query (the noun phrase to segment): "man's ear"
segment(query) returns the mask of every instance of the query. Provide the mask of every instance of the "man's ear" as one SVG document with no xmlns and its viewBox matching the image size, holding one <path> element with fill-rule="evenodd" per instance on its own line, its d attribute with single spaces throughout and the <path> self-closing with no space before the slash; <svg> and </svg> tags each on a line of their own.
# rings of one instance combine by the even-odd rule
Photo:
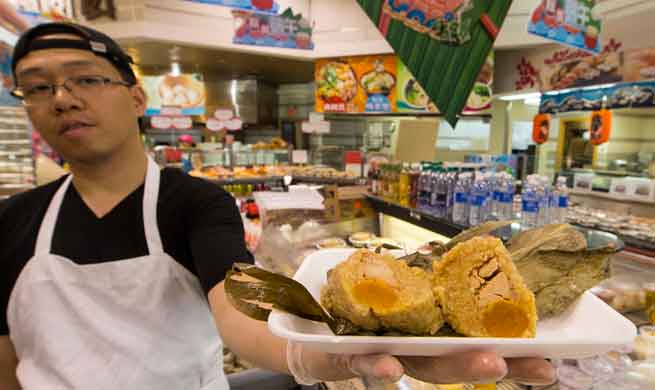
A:
<svg viewBox="0 0 655 390">
<path fill-rule="evenodd" d="M 136 113 L 139 117 L 144 116 L 147 106 L 147 97 L 141 85 L 137 84 L 137 85 L 131 87 L 130 90 L 135 106 Z"/>
</svg>

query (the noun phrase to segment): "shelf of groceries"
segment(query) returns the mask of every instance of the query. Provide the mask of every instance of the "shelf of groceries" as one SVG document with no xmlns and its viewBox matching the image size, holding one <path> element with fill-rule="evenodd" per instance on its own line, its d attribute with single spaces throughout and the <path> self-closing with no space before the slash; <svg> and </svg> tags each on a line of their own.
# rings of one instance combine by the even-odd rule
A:
<svg viewBox="0 0 655 390">
<path fill-rule="evenodd" d="M 523 227 L 530 228 L 552 223 L 570 223 L 581 227 L 616 234 L 626 245 L 626 249 L 636 251 L 655 260 L 655 219 L 587 207 L 573 202 L 569 198 L 570 189 L 566 177 L 558 177 L 554 186 L 548 177 L 537 175 L 528 176 L 523 183 L 516 181 L 510 172 L 490 170 L 485 166 L 475 167 L 435 162 L 424 162 L 420 164 L 385 164 L 373 165 L 369 174 L 371 193 L 369 198 L 375 206 L 380 211 L 441 234 L 452 235 L 466 228 L 488 220 L 517 220 Z"/>
</svg>

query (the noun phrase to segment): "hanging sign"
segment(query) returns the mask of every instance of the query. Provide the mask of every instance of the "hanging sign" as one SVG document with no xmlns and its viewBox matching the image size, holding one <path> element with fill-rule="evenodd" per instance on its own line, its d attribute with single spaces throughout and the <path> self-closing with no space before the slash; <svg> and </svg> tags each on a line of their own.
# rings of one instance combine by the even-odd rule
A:
<svg viewBox="0 0 655 390">
<path fill-rule="evenodd" d="M 396 111 L 397 61 L 394 55 L 376 55 L 372 56 L 358 56 L 327 59 L 320 59 L 315 62 L 316 106 L 316 112 L 357 113 L 380 113 Z"/>
<path fill-rule="evenodd" d="M 303 18 L 301 14 L 293 14 L 292 10 L 289 8 L 279 15 L 270 15 L 253 12 L 236 10 L 232 12 L 235 22 L 235 34 L 232 43 L 239 44 L 284 48 L 297 49 L 313 50 L 312 33 L 313 28 L 307 19 Z"/>
<path fill-rule="evenodd" d="M 398 0 L 357 0 L 358 3 L 381 32 L 392 47 L 395 53 L 415 77 L 418 83 L 443 114 L 445 118 L 454 128 L 460 115 L 465 107 L 470 94 L 476 85 L 476 81 L 511 6 L 512 0 L 479 1 L 475 0 L 424 0 L 420 1 Z"/>
<path fill-rule="evenodd" d="M 539 113 L 560 113 L 576 111 L 596 111 L 604 107 L 608 109 L 629 108 L 646 108 L 655 107 L 655 82 L 649 81 L 650 82 L 621 83 L 605 87 L 601 87 L 590 89 L 567 90 L 560 92 L 552 92 L 544 93 L 541 98 Z"/>
<path fill-rule="evenodd" d="M 596 53 L 600 53 L 601 47 L 600 41 L 601 21 L 593 17 L 592 10 L 596 4 L 596 0 L 541 0 L 539 5 L 533 12 L 528 25 L 528 32 L 566 45 Z"/>
<path fill-rule="evenodd" d="M 600 145 L 604 143 L 608 142 L 611 135 L 612 119 L 612 112 L 606 109 L 601 109 L 603 110 L 596 111 L 592 113 L 590 122 L 590 142 L 594 145 Z"/>
<path fill-rule="evenodd" d="M 177 117 L 172 118 L 172 124 L 173 128 L 180 130 L 182 130 L 191 129 L 193 125 L 192 120 L 190 117 L 186 116 L 181 116 Z"/>
<path fill-rule="evenodd" d="M 177 76 L 169 74 L 160 76 L 142 76 L 141 83 L 146 93 L 148 99 L 147 104 L 146 115 L 150 116 L 162 114 L 162 109 L 171 109 L 176 108 L 180 110 L 182 115 L 205 115 L 205 110 L 206 96 L 205 85 L 200 74 L 184 74 Z"/>
<path fill-rule="evenodd" d="M 550 134 L 551 118 L 550 114 L 539 114 L 534 118 L 533 125 L 533 132 L 532 136 L 533 140 L 536 144 L 542 144 L 547 142 Z"/>
<path fill-rule="evenodd" d="M 219 109 L 214 112 L 214 117 L 208 119 L 206 125 L 207 129 L 213 132 L 216 132 L 224 130 L 233 131 L 237 131 L 241 130 L 243 126 L 243 122 L 240 118 L 235 116 L 233 111 L 230 109 Z"/>
</svg>

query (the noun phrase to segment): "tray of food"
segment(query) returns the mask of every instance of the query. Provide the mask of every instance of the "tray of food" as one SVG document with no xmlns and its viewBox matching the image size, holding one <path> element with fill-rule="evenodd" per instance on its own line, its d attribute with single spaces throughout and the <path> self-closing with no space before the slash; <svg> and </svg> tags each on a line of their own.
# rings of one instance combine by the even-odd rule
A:
<svg viewBox="0 0 655 390">
<path fill-rule="evenodd" d="M 633 342 L 637 331 L 633 324 L 587 290 L 608 277 L 609 257 L 620 248 L 612 241 L 601 247 L 590 247 L 585 236 L 569 225 L 552 225 L 518 234 L 505 244 L 488 234 L 497 224 L 481 226 L 464 232 L 440 247 L 435 247 L 430 261 L 418 260 L 419 254 L 404 256 L 399 252 L 377 253 L 369 250 L 335 249 L 316 252 L 307 257 L 292 280 L 243 264 L 236 265 L 226 279 L 226 291 L 237 308 L 251 317 L 267 321 L 273 334 L 326 352 L 354 354 L 387 353 L 398 355 L 437 356 L 473 350 L 494 351 L 506 357 L 582 358 L 601 354 Z M 261 303 L 273 304 L 274 311 L 253 301 L 254 297 Z"/>
</svg>

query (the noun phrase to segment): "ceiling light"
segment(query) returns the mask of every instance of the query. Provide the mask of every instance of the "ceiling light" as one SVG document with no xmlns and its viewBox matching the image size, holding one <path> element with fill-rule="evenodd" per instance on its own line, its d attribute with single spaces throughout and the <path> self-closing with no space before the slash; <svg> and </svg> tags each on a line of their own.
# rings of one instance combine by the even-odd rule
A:
<svg viewBox="0 0 655 390">
<path fill-rule="evenodd" d="M 178 77 L 181 75 L 181 71 L 180 64 L 177 62 L 172 62 L 171 64 L 171 68 L 170 75 L 174 77 Z"/>
<path fill-rule="evenodd" d="M 502 96 L 498 96 L 499 99 L 504 101 L 508 101 L 525 100 L 540 99 L 541 97 L 541 93 L 537 92 L 528 92 L 530 93 L 525 93 L 511 94 Z"/>
</svg>

